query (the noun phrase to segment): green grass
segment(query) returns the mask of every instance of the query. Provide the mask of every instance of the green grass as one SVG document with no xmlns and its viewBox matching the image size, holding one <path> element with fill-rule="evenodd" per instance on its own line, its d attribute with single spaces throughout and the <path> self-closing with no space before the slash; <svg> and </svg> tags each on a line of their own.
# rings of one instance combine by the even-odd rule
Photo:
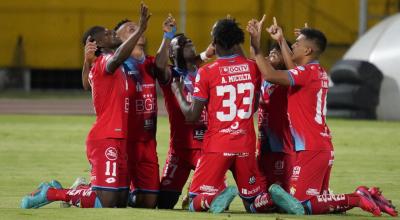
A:
<svg viewBox="0 0 400 220">
<path fill-rule="evenodd" d="M 172 219 L 177 220 L 190 219 L 373 219 L 370 214 L 356 209 L 349 211 L 346 215 L 306 216 L 300 217 L 285 215 L 271 214 L 267 215 L 263 214 L 253 215 L 244 213 L 243 208 L 239 199 L 235 199 L 231 207 L 231 213 L 216 215 L 205 213 L 190 213 L 180 210 L 169 211 L 134 209 L 110 209 L 94 210 L 74 208 L 62 209 L 55 203 L 37 210 L 23 210 L 18 208 L 21 197 L 30 192 L 42 181 L 57 179 L 66 185 L 71 184 L 77 176 L 88 176 L 89 165 L 86 159 L 85 148 L 85 138 L 95 117 L 87 116 L 43 116 L 21 115 L 0 115 L 0 219 L 109 219 L 115 217 L 119 219 Z M 351 192 L 360 184 L 369 186 L 378 185 L 383 189 L 386 196 L 392 199 L 395 204 L 400 204 L 400 164 L 398 160 L 400 156 L 400 122 L 351 121 L 330 119 L 329 123 L 333 134 L 336 151 L 334 167 L 331 179 L 331 187 L 336 193 Z M 159 160 L 162 168 L 167 150 L 169 134 L 169 125 L 166 117 L 160 117 L 158 128 L 158 144 Z"/>
</svg>

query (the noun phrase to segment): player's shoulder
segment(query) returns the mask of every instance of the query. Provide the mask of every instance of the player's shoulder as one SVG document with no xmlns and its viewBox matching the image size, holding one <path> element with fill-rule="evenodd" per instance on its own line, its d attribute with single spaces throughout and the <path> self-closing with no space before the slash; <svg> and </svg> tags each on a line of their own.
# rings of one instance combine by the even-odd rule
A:
<svg viewBox="0 0 400 220">
<path fill-rule="evenodd" d="M 152 64 L 155 64 L 155 57 L 151 55 L 145 55 L 145 62 Z"/>
</svg>

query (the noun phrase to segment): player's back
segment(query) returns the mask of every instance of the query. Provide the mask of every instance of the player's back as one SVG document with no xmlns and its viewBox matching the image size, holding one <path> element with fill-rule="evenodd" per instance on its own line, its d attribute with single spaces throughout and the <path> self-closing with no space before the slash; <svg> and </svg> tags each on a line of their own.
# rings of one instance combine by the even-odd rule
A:
<svg viewBox="0 0 400 220">
<path fill-rule="evenodd" d="M 228 57 L 220 57 L 214 62 L 201 68 L 197 77 L 194 98 L 202 100 L 207 100 L 207 110 L 209 119 L 208 127 L 204 139 L 204 152 L 230 152 L 234 153 L 247 152 L 254 152 L 256 139 L 255 135 L 253 119 L 255 101 L 260 89 L 260 74 L 254 61 L 249 60 L 242 56 L 236 55 Z"/>
<path fill-rule="evenodd" d="M 322 68 L 318 62 L 313 62 L 306 65 L 297 67 L 289 71 L 289 73 L 291 84 L 288 95 L 288 111 L 292 134 L 296 151 L 307 150 L 331 150 L 333 149 L 330 132 L 326 122 L 326 101 L 328 89 L 328 77 L 326 71 Z"/>
<path fill-rule="evenodd" d="M 259 105 L 258 114 L 259 118 L 258 122 L 259 134 L 259 142 L 261 153 L 280 152 L 289 153 L 293 153 L 293 146 L 287 112 L 287 101 L 288 87 L 272 84 L 264 80 L 261 94 L 262 100 Z"/>
</svg>

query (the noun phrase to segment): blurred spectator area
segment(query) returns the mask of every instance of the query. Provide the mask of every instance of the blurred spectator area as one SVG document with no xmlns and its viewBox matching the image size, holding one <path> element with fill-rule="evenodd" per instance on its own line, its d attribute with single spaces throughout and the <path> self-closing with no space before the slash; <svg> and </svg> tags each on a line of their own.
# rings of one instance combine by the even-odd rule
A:
<svg viewBox="0 0 400 220">
<path fill-rule="evenodd" d="M 3 32 L 0 36 L 0 89 L 14 88 L 35 89 L 80 88 L 80 78 L 83 55 L 82 34 L 89 27 L 95 25 L 102 25 L 112 29 L 119 20 L 127 18 L 137 21 L 140 0 L 121 0 L 117 1 L 97 0 L 74 1 L 56 0 L 15 0 L 0 2 L 0 28 Z M 148 54 L 155 55 L 162 39 L 161 25 L 168 13 L 172 13 L 177 19 L 179 31 L 184 32 L 194 41 L 198 51 L 202 51 L 210 42 L 210 30 L 215 21 L 229 14 L 240 22 L 244 29 L 248 20 L 254 17 L 259 19 L 264 12 L 267 16 L 267 24 L 272 23 L 272 16 L 276 16 L 279 24 L 283 27 L 288 40 L 294 41 L 293 28 L 302 27 L 306 21 L 309 26 L 320 29 L 327 34 L 329 45 L 326 53 L 323 57 L 322 62 L 328 69 L 335 63 L 358 37 L 359 9 L 359 0 L 249 0 L 245 1 L 241 0 L 174 0 L 162 1 L 146 0 L 152 14 L 146 35 L 148 43 L 146 50 Z M 399 0 L 368 0 L 368 11 L 367 27 L 371 27 L 385 17 L 399 11 Z M 263 46 L 266 51 L 270 42 L 265 34 Z M 246 33 L 245 51 L 249 46 L 248 37 Z"/>
</svg>

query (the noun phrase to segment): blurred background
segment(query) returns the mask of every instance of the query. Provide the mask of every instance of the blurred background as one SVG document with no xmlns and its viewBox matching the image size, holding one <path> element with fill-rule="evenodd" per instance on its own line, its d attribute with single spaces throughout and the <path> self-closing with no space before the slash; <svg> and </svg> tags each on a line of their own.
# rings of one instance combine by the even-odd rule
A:
<svg viewBox="0 0 400 220">
<path fill-rule="evenodd" d="M 83 52 L 82 35 L 87 28 L 94 25 L 102 25 L 112 29 L 121 19 L 129 18 L 137 22 L 140 0 L 122 0 L 116 1 L 98 0 L 69 1 L 65 0 L 15 0 L 0 2 L 0 28 L 3 32 L 0 36 L 0 97 L 8 99 L 6 103 L 0 103 L 0 112 L 10 106 L 13 98 L 27 98 L 39 96 L 62 97 L 78 96 L 86 99 L 90 94 L 82 92 L 81 79 L 81 68 L 83 61 Z M 306 21 L 309 26 L 322 30 L 327 36 L 329 43 L 327 50 L 320 61 L 328 71 L 340 60 L 353 43 L 369 29 L 389 16 L 398 13 L 400 9 L 400 0 L 244 0 L 149 0 L 145 2 L 149 7 L 152 14 L 146 34 L 147 40 L 147 53 L 151 55 L 155 54 L 162 40 L 161 24 L 170 12 L 177 19 L 179 32 L 185 32 L 194 42 L 198 52 L 204 50 L 210 42 L 210 31 L 213 24 L 217 19 L 224 18 L 228 14 L 235 18 L 245 29 L 245 24 L 252 18 L 260 18 L 264 12 L 267 16 L 267 24 L 271 24 L 273 16 L 277 17 L 279 25 L 283 27 L 288 40 L 294 42 L 293 28 L 302 27 Z M 263 45 L 266 52 L 271 42 L 265 34 Z M 246 34 L 245 51 L 249 46 L 248 39 Z"/>
</svg>

